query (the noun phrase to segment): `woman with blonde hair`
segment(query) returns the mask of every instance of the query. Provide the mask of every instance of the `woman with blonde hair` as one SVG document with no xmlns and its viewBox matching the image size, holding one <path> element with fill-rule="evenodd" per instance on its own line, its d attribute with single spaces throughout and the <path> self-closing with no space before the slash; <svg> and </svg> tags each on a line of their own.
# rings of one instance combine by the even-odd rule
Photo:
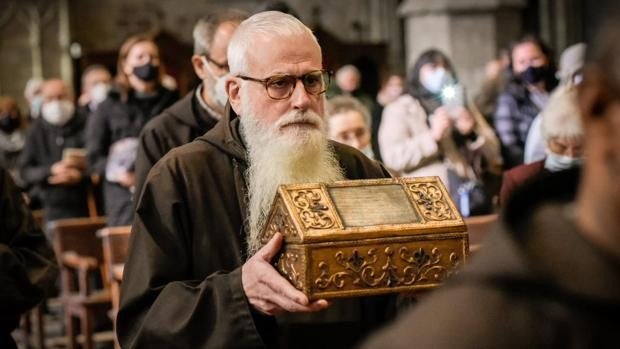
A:
<svg viewBox="0 0 620 349">
<path fill-rule="evenodd" d="M 91 172 L 102 180 L 105 205 L 105 211 L 109 226 L 127 225 L 132 223 L 132 193 L 135 185 L 134 168 L 138 137 L 144 125 L 151 119 L 173 103 L 178 99 L 178 92 L 167 89 L 162 85 L 163 69 L 160 59 L 159 49 L 151 37 L 146 35 L 136 35 L 127 39 L 120 48 L 117 67 L 116 85 L 88 121 L 87 130 L 87 158 Z"/>
</svg>

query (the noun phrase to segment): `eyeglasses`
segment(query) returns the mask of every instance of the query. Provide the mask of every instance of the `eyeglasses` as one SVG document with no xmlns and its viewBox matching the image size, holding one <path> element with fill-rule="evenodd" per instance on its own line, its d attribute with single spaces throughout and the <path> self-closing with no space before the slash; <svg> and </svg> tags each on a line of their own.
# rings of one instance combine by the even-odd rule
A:
<svg viewBox="0 0 620 349">
<path fill-rule="evenodd" d="M 227 72 L 229 71 L 229 67 L 228 62 L 221 63 L 216 61 L 213 59 L 207 54 L 203 54 L 203 58 L 204 56 L 206 60 L 214 65 L 219 69 Z"/>
<path fill-rule="evenodd" d="M 324 70 L 317 70 L 298 76 L 283 74 L 279 74 L 268 77 L 264 79 L 259 79 L 241 75 L 237 75 L 237 77 L 246 80 L 263 84 L 269 97 L 276 100 L 286 99 L 291 97 L 296 86 L 297 80 L 301 80 L 302 83 L 306 91 L 310 94 L 318 96 L 326 91 L 331 79 L 331 72 Z"/>
</svg>

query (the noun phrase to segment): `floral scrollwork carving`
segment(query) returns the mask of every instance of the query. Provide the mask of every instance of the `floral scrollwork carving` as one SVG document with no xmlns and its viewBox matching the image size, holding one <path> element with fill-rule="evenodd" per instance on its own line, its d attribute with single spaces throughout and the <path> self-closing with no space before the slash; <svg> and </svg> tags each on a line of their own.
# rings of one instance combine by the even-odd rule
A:
<svg viewBox="0 0 620 349">
<path fill-rule="evenodd" d="M 306 190 L 301 190 L 293 191 L 291 196 L 294 204 L 298 211 L 300 219 L 306 228 L 325 229 L 333 227 L 336 221 L 334 217 L 326 203 L 326 200 L 320 189 L 308 189 Z"/>
<path fill-rule="evenodd" d="M 304 286 L 303 278 L 300 272 L 297 270 L 296 265 L 302 265 L 304 261 L 300 261 L 304 257 L 296 252 L 292 251 L 287 251 L 282 254 L 278 262 L 278 268 L 283 275 L 292 283 L 295 288 L 302 290 Z"/>
<path fill-rule="evenodd" d="M 296 239 L 300 238 L 299 234 L 295 228 L 291 219 L 289 215 L 285 211 L 282 206 L 282 202 L 278 202 L 275 207 L 274 212 L 269 221 L 266 229 L 262 237 L 262 242 L 267 243 L 273 236 L 276 232 L 280 232 L 286 238 L 292 239 Z"/>
<path fill-rule="evenodd" d="M 415 183 L 408 186 L 408 188 L 412 195 L 415 202 L 421 210 L 424 217 L 428 219 L 437 221 L 454 219 L 454 215 L 448 202 L 448 198 L 445 197 L 440 187 L 433 183 Z"/>
<path fill-rule="evenodd" d="M 452 252 L 445 261 L 438 247 L 433 248 L 429 254 L 424 248 L 410 249 L 404 245 L 396 251 L 393 247 L 389 246 L 382 249 L 371 248 L 363 254 L 356 248 L 348 255 L 343 251 L 338 251 L 334 257 L 337 272 L 331 273 L 329 263 L 321 260 L 318 265 L 320 272 L 319 276 L 314 280 L 314 285 L 317 289 L 324 290 L 328 288 L 342 289 L 348 286 L 377 288 L 389 287 L 410 286 L 416 284 L 433 284 L 442 282 L 454 273 L 460 265 L 460 259 L 457 253 Z"/>
</svg>

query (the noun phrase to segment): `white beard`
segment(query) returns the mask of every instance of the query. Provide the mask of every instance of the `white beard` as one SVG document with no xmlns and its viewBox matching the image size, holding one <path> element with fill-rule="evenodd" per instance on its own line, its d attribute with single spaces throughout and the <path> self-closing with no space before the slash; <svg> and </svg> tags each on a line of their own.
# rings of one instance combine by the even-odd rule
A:
<svg viewBox="0 0 620 349">
<path fill-rule="evenodd" d="M 248 258 L 255 254 L 262 246 L 260 236 L 278 187 L 283 184 L 290 184 L 312 182 L 331 182 L 345 179 L 344 173 L 327 138 L 326 133 L 325 121 L 315 113 L 310 111 L 302 112 L 292 111 L 284 115 L 273 125 L 266 125 L 264 121 L 252 113 L 247 96 L 243 96 L 242 114 L 240 118 L 241 132 L 247 145 L 248 152 L 249 166 L 245 175 L 248 185 L 249 218 L 246 223 L 247 231 L 247 250 Z M 294 125 L 282 128 L 282 126 L 302 120 L 318 127 Z"/>
</svg>

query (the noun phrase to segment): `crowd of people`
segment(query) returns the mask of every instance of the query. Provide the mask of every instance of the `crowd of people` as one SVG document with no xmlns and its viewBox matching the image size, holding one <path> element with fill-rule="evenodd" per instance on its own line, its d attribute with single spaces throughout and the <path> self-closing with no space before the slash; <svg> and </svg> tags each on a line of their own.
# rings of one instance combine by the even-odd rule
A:
<svg viewBox="0 0 620 349">
<path fill-rule="evenodd" d="M 515 185 L 513 176 L 502 182 L 503 173 L 524 164 L 537 163 L 539 170 L 551 172 L 579 165 L 581 138 L 573 135 L 546 140 L 540 126 L 545 123 L 548 135 L 560 132 L 565 123 L 578 126 L 579 114 L 569 107 L 575 94 L 565 91 L 572 98 L 558 98 L 555 107 L 547 107 L 554 89 L 569 90 L 580 83 L 586 45 L 580 43 L 568 48 L 562 56 L 557 72 L 552 52 L 538 37 L 526 36 L 511 44 L 498 59 L 487 64 L 487 78 L 473 98 L 459 79 L 450 58 L 437 49 L 429 49 L 421 54 L 404 77 L 398 74 L 387 74 L 375 98 L 360 89 L 364 73 L 350 63 L 337 70 L 327 91 L 330 138 L 358 149 L 370 158 L 380 162 L 395 176 L 440 176 L 464 216 L 494 213 L 510 190 L 502 187 Z M 131 225 L 137 197 L 151 167 L 170 150 L 193 140 L 213 127 L 225 112 L 227 97 L 224 84 L 229 71 L 226 55 L 229 41 L 236 27 L 246 16 L 242 11 L 232 10 L 203 18 L 194 29 L 194 54 L 190 61 L 201 84 L 179 101 L 178 92 L 166 87 L 166 75 L 157 44 L 147 35 L 129 37 L 120 48 L 116 75 L 113 79 L 106 67 L 96 64 L 85 68 L 81 81 L 82 92 L 77 99 L 64 82 L 56 78 L 30 80 L 24 91 L 31 109 L 23 116 L 12 97 L 0 97 L 0 163 L 29 195 L 32 208 L 43 208 L 47 220 L 88 215 L 94 212 L 106 216 L 111 226 Z M 567 148 L 577 148 L 576 152 L 563 151 Z M 87 199 L 92 209 L 85 210 Z"/>
<path fill-rule="evenodd" d="M 490 263 L 507 254 L 514 262 L 491 270 L 478 262 L 456 286 L 438 294 L 409 316 L 368 343 L 368 347 L 405 346 L 409 338 L 430 347 L 452 347 L 457 341 L 422 318 L 462 300 L 462 312 L 477 312 L 467 305 L 495 297 L 482 308 L 489 314 L 501 307 L 511 288 L 541 286 L 524 266 L 528 258 L 554 242 L 557 233 L 546 234 L 542 214 L 569 230 L 572 244 L 584 257 L 599 263 L 598 241 L 619 239 L 607 236 L 601 222 L 616 222 L 591 210 L 593 194 L 580 194 L 581 227 L 594 233 L 594 245 L 585 247 L 578 241 L 575 214 L 565 217 L 565 207 L 544 205 L 561 191 L 562 202 L 575 200 L 585 156 L 594 161 L 594 149 L 608 149 L 602 162 L 618 161 L 604 143 L 584 150 L 587 131 L 602 137 L 607 130 L 584 125 L 584 110 L 598 123 L 610 113 L 599 89 L 615 87 L 616 76 L 585 75 L 585 45 L 581 42 L 563 51 L 557 68 L 550 48 L 537 37 L 526 36 L 513 42 L 498 59 L 488 63 L 486 80 L 474 96 L 461 81 L 451 58 L 436 48 L 423 52 L 403 75 L 387 74 L 376 97 L 360 89 L 364 73 L 350 63 L 339 68 L 333 78 L 323 65 L 321 47 L 309 28 L 293 16 L 272 10 L 253 15 L 230 9 L 203 17 L 193 29 L 194 51 L 190 62 L 201 84 L 181 98 L 167 76 L 159 48 L 149 35 L 135 35 L 124 41 L 119 50 L 115 77 L 101 64 L 85 68 L 79 97 L 60 78 L 32 79 L 24 89 L 30 110 L 21 114 L 14 97 L 0 97 L 0 161 L 3 195 L 23 203 L 13 210 L 43 209 L 45 221 L 105 214 L 109 226 L 133 225 L 129 258 L 125 267 L 117 333 L 123 347 L 258 347 L 263 346 L 318 347 L 327 340 L 344 348 L 359 342 L 360 335 L 387 323 L 397 311 L 397 300 L 390 296 L 354 299 L 330 304 L 323 300 L 311 301 L 279 276 L 270 263 L 283 243 L 279 233 L 263 246 L 259 238 L 278 184 L 405 176 L 439 176 L 463 216 L 485 215 L 505 209 L 508 223 L 495 238 L 499 250 L 479 258 Z M 601 42 L 591 68 L 593 72 L 605 61 L 611 66 L 620 66 Z M 583 297 L 553 286 L 540 298 L 560 296 L 581 301 Z M 514 243 L 508 236 L 516 231 L 529 237 Z M 529 314 L 515 314 L 514 326 L 528 318 Z M 577 93 L 584 83 L 592 95 Z M 619 273 L 604 269 L 617 283 Z M 594 173 L 586 172 L 584 180 L 595 181 Z M 443 314 L 451 331 L 457 325 Z M 478 343 L 499 344 L 496 337 Z M 525 224 L 538 227 L 524 234 Z M 559 274 L 564 278 L 568 270 L 553 270 Z M 511 280 L 499 276 L 515 273 Z M 25 234 L 21 225 L 14 234 Z M 16 192 L 24 192 L 25 202 Z"/>
</svg>

